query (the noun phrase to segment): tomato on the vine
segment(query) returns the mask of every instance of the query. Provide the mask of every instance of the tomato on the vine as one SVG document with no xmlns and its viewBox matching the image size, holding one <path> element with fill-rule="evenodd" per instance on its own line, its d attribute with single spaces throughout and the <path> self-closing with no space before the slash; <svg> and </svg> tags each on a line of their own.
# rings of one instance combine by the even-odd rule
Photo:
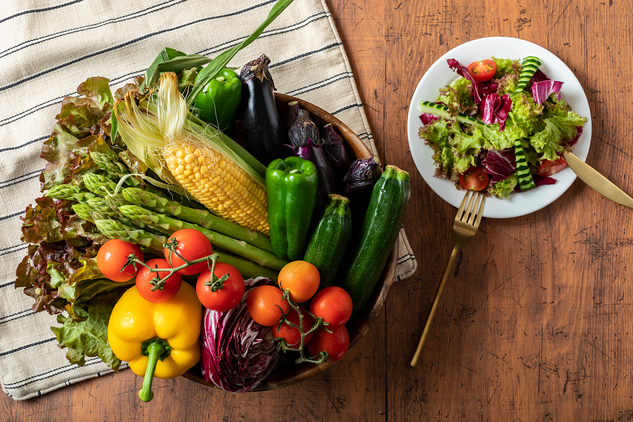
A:
<svg viewBox="0 0 633 422">
<path fill-rule="evenodd" d="M 328 329 L 340 326 L 347 323 L 352 314 L 353 306 L 352 299 L 348 292 L 341 288 L 336 286 L 332 286 L 323 289 L 316 294 L 310 304 L 310 311 L 314 316 L 322 318 L 324 322 L 328 323 Z"/>
<path fill-rule="evenodd" d="M 188 261 L 193 261 L 211 255 L 213 251 L 211 243 L 208 238 L 199 231 L 194 229 L 182 229 L 173 233 L 166 242 L 166 245 L 175 240 L 177 244 L 175 251 Z M 177 271 L 183 275 L 193 275 L 199 273 L 209 266 L 206 260 Z M 171 268 L 177 268 L 186 262 L 170 250 L 168 246 L 164 250 L 165 259 L 171 263 Z"/>
<path fill-rule="evenodd" d="M 274 337 L 282 338 L 286 341 L 287 345 L 294 348 L 299 347 L 301 339 L 301 333 L 299 329 L 290 325 L 284 321 L 280 324 L 273 325 L 272 329 Z M 302 318 L 302 322 L 300 326 L 299 314 L 295 309 L 291 309 L 286 318 L 287 321 L 297 326 L 297 327 L 301 326 L 302 328 L 303 333 L 307 333 L 313 327 L 314 321 L 312 317 L 303 309 L 299 308 Z M 314 333 L 313 331 L 304 337 L 304 345 L 306 345 L 311 339 Z"/>
<path fill-rule="evenodd" d="M 210 268 L 204 269 L 198 277 L 196 287 L 197 296 L 203 306 L 211 310 L 221 312 L 225 312 L 235 307 L 242 299 L 245 289 L 244 281 L 242 276 L 236 268 L 226 263 L 215 263 L 214 272 L 215 277 L 212 277 Z M 223 280 L 226 275 L 227 278 Z"/>
<path fill-rule="evenodd" d="M 495 61 L 488 59 L 472 62 L 468 67 L 468 72 L 473 78 L 476 82 L 485 82 L 493 78 L 496 72 L 497 67 Z"/>
<path fill-rule="evenodd" d="M 459 176 L 459 182 L 462 188 L 467 190 L 480 191 L 484 190 L 488 186 L 489 180 L 489 176 L 485 171 L 483 167 L 478 166 L 474 166 L 469 168 L 466 172 Z"/>
<path fill-rule="evenodd" d="M 288 311 L 290 306 L 287 300 L 283 299 L 283 292 L 277 287 L 269 285 L 263 285 L 250 290 L 247 297 L 247 310 L 252 319 L 260 325 L 270 327 L 278 324 L 282 316 L 282 310 L 285 315 Z"/>
<path fill-rule="evenodd" d="M 107 278 L 116 282 L 125 282 L 131 280 L 135 275 L 137 271 L 142 265 L 136 264 L 125 265 L 128 261 L 128 257 L 132 254 L 142 261 L 144 256 L 139 246 L 119 239 L 111 239 L 101 246 L 97 254 L 97 265 L 101 273 Z"/>
<path fill-rule="evenodd" d="M 559 157 L 553 161 L 547 160 L 543 160 L 541 164 L 539 165 L 538 170 L 538 174 L 545 177 L 550 176 L 559 172 L 564 169 L 567 165 L 566 161 L 563 157 Z"/>
<path fill-rule="evenodd" d="M 322 328 L 316 330 L 313 337 L 307 346 L 309 351 L 312 356 L 316 356 L 322 351 L 328 352 L 328 361 L 336 361 L 342 358 L 346 353 L 349 347 L 349 335 L 346 326 L 342 325 L 332 329 L 330 334 Z"/>
<path fill-rule="evenodd" d="M 290 291 L 290 298 L 296 303 L 301 303 L 306 301 L 312 297 L 317 291 L 320 283 L 320 277 L 317 267 L 308 262 L 299 260 L 288 263 L 282 268 L 278 276 L 278 284 L 281 289 Z"/>
<path fill-rule="evenodd" d="M 145 300 L 154 303 L 162 303 L 171 300 L 178 292 L 182 284 L 182 276 L 176 272 L 162 282 L 158 281 L 168 276 L 170 271 L 163 271 L 155 272 L 151 271 L 143 265 L 136 276 L 136 286 L 139 293 Z M 153 259 L 146 262 L 146 265 L 154 269 L 170 269 L 169 263 L 164 259 Z"/>
</svg>

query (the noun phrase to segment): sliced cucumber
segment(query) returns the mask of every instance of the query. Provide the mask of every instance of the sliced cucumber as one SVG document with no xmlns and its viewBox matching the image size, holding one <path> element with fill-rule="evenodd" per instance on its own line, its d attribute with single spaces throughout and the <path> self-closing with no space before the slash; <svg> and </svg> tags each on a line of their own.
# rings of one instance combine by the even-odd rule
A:
<svg viewBox="0 0 633 422">
<path fill-rule="evenodd" d="M 519 183 L 520 191 L 525 191 L 536 187 L 532 176 L 530 172 L 525 154 L 522 146 L 520 140 L 516 139 L 514 143 L 515 154 L 516 160 L 516 166 Z"/>
<path fill-rule="evenodd" d="M 433 114 L 446 119 L 456 120 L 461 123 L 475 125 L 486 126 L 483 122 L 479 121 L 474 117 L 461 114 L 454 116 L 450 114 L 447 107 L 443 105 L 428 101 L 424 100 L 420 104 L 420 109 L 422 113 L 426 113 Z"/>
<path fill-rule="evenodd" d="M 537 57 L 532 56 L 528 56 L 523 59 L 521 65 L 521 69 L 516 89 L 515 94 L 523 91 L 537 70 L 538 70 L 542 63 Z"/>
</svg>

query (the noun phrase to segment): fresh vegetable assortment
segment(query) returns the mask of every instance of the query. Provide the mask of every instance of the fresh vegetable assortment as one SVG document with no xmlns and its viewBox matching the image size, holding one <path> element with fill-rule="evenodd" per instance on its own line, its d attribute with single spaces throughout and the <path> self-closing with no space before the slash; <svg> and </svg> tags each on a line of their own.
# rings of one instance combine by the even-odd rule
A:
<svg viewBox="0 0 633 422">
<path fill-rule="evenodd" d="M 520 61 L 495 58 L 480 60 L 466 66 L 454 59 L 448 59 L 448 67 L 461 76 L 441 90 L 435 102 L 421 101 L 421 126 L 418 136 L 432 147 L 437 176 L 453 180 L 458 188 L 482 191 L 499 198 L 508 198 L 511 193 L 525 191 L 557 181 L 550 176 L 566 167 L 562 154 L 573 149 L 587 120 L 573 111 L 561 96 L 562 81 L 552 81 L 539 69 L 543 63 L 536 57 L 529 56 Z"/>
<path fill-rule="evenodd" d="M 22 240 L 29 244 L 27 255 L 17 269 L 15 285 L 35 299 L 34 310 L 56 314 L 59 326 L 52 328 L 69 361 L 83 366 L 86 356 L 98 356 L 115 371 L 125 360 L 144 381 L 139 396 L 144 401 L 152 400 L 152 377 L 169 378 L 179 376 L 199 363 L 204 379 L 228 391 L 247 392 L 258 386 L 280 362 L 280 352 L 294 353 L 296 363 L 341 360 L 350 346 L 346 324 L 354 319 L 367 303 L 398 234 L 410 196 L 408 173 L 389 165 L 383 174 L 377 157 L 354 160 L 334 125 L 319 126 L 296 100 L 277 110 L 266 55 L 245 65 L 241 72 L 226 67 L 232 56 L 255 39 L 292 0 L 279 0 L 266 20 L 251 37 L 212 60 L 166 48 L 142 76 L 111 94 L 107 78 L 89 78 L 77 88 L 80 97 L 65 97 L 51 137 L 43 144 L 41 157 L 48 162 L 40 177 L 43 195 L 27 208 L 23 221 Z M 229 137 L 242 129 L 245 148 Z"/>
</svg>

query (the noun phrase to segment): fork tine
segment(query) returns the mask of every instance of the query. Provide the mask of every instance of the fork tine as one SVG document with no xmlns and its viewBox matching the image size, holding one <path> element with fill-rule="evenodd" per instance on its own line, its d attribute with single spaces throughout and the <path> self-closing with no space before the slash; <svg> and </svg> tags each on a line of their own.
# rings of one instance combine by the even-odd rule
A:
<svg viewBox="0 0 633 422">
<path fill-rule="evenodd" d="M 483 210 L 485 202 L 485 198 L 486 199 L 484 195 L 480 195 L 481 199 L 479 207 L 477 213 L 477 217 L 474 224 L 475 229 L 479 229 L 478 228 L 482 219 L 483 214 Z"/>
<path fill-rule="evenodd" d="M 475 210 L 477 210 L 481 202 L 482 194 L 476 191 L 473 195 L 472 200 L 469 204 L 467 217 L 466 223 L 470 225 L 474 225 L 475 219 L 477 215 L 476 216 Z"/>
<path fill-rule="evenodd" d="M 459 208 L 456 216 L 456 220 L 460 220 L 461 218 L 467 203 L 472 191 L 467 191 L 463 199 Z"/>
</svg>

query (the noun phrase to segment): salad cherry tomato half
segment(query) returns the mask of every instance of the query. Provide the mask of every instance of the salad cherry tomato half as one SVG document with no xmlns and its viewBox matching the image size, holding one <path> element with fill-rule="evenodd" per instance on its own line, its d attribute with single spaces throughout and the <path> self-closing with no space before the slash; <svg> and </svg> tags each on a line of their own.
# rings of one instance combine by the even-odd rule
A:
<svg viewBox="0 0 633 422">
<path fill-rule="evenodd" d="M 538 170 L 538 174 L 541 176 L 550 176 L 559 172 L 564 169 L 567 165 L 566 161 L 563 157 L 559 157 L 553 161 L 547 160 L 543 160 L 541 164 L 539 165 Z"/>
<path fill-rule="evenodd" d="M 327 321 L 329 329 L 343 325 L 347 323 L 352 314 L 353 306 L 352 299 L 348 292 L 341 288 L 336 286 L 332 286 L 323 289 L 315 295 L 310 304 L 310 311 L 314 316 L 322 318 L 325 323 Z"/>
<path fill-rule="evenodd" d="M 489 176 L 485 171 L 483 167 L 478 166 L 474 166 L 469 168 L 466 172 L 459 176 L 459 183 L 463 189 L 477 191 L 481 191 L 485 189 L 488 185 L 489 181 Z"/>
<path fill-rule="evenodd" d="M 211 310 L 221 312 L 225 312 L 235 307 L 242 299 L 245 289 L 244 281 L 242 276 L 236 268 L 226 263 L 215 263 L 214 272 L 215 277 L 211 277 L 211 269 L 207 268 L 202 271 L 198 277 L 196 287 L 197 296 L 203 306 Z"/>
<path fill-rule="evenodd" d="M 277 324 L 272 327 L 272 331 L 274 336 L 285 340 L 288 346 L 294 348 L 299 347 L 301 339 L 301 333 L 298 328 L 291 326 L 285 321 L 280 324 Z M 299 308 L 302 318 L 302 324 L 299 323 L 299 313 L 292 308 L 286 318 L 286 320 L 297 327 L 301 326 L 304 333 L 308 332 L 312 328 L 314 321 L 312 317 L 303 309 Z M 311 339 L 314 333 L 313 332 L 306 335 L 304 339 L 304 345 L 306 345 Z"/>
<path fill-rule="evenodd" d="M 267 326 L 271 327 L 279 323 L 282 316 L 282 310 L 285 315 L 290 307 L 288 301 L 283 299 L 283 292 L 277 287 L 269 285 L 263 285 L 255 288 L 249 291 L 247 299 L 247 310 L 252 319 L 259 324 L 263 326 Z"/>
<path fill-rule="evenodd" d="M 493 60 L 485 59 L 486 60 L 476 61 L 472 63 L 468 66 L 468 72 L 473 78 L 476 82 L 485 82 L 491 80 L 494 76 L 497 68 L 496 64 Z"/>
<path fill-rule="evenodd" d="M 149 302 L 156 303 L 162 303 L 171 300 L 178 292 L 182 284 L 182 276 L 177 272 L 173 274 L 162 283 L 157 282 L 169 275 L 169 271 L 164 271 L 154 272 L 143 266 L 138 272 L 136 279 L 136 287 L 141 297 Z M 166 269 L 170 268 L 169 263 L 164 259 L 153 259 L 146 262 L 146 265 L 154 269 Z"/>
<path fill-rule="evenodd" d="M 307 346 L 309 351 L 312 356 L 316 356 L 322 351 L 328 352 L 328 361 L 336 361 L 341 359 L 346 353 L 349 347 L 349 335 L 348 331 L 344 325 L 331 329 L 331 334 L 321 328 L 317 329 Z"/>
<path fill-rule="evenodd" d="M 199 231 L 194 229 L 182 229 L 173 233 L 166 242 L 166 244 L 177 240 L 176 252 L 187 260 L 192 261 L 211 255 L 213 251 L 211 243 L 208 238 Z M 201 262 L 177 271 L 183 275 L 193 275 L 199 273 L 209 266 L 207 262 Z M 176 253 L 172 253 L 168 246 L 164 250 L 165 259 L 171 263 L 171 267 L 174 268 L 185 264 L 185 261 L 176 255 Z"/>
<path fill-rule="evenodd" d="M 119 239 L 111 239 L 101 246 L 97 254 L 97 266 L 101 273 L 107 278 L 116 282 L 125 282 L 131 280 L 135 275 L 141 264 L 134 264 L 126 265 L 129 256 L 132 254 L 142 261 L 144 260 L 144 256 L 139 246 Z"/>
<path fill-rule="evenodd" d="M 320 277 L 318 269 L 312 264 L 305 261 L 298 260 L 289 263 L 282 268 L 278 276 L 278 284 L 281 289 L 290 291 L 289 296 L 296 304 L 304 302 L 311 298 L 317 292 L 320 282 Z"/>
</svg>

